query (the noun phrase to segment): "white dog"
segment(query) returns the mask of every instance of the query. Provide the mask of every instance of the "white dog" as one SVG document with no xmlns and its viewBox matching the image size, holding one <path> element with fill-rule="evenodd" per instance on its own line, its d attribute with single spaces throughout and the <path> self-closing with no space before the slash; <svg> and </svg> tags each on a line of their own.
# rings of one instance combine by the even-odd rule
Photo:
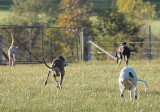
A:
<svg viewBox="0 0 160 112">
<path fill-rule="evenodd" d="M 15 40 L 13 34 L 11 34 L 12 41 L 11 46 L 10 46 L 8 51 L 9 63 L 10 66 L 14 66 L 16 63 L 16 61 L 18 53 L 18 46 L 15 46 Z"/>
<path fill-rule="evenodd" d="M 125 67 L 121 70 L 119 78 L 119 83 L 121 94 L 122 99 L 124 97 L 123 93 L 124 94 L 125 89 L 129 90 L 130 92 L 130 98 L 132 101 L 133 97 L 133 89 L 135 86 L 135 99 L 137 99 L 137 81 L 141 81 L 145 83 L 146 85 L 146 87 L 145 92 L 148 86 L 147 82 L 143 80 L 138 79 L 136 74 L 133 68 L 131 67 Z"/>
</svg>

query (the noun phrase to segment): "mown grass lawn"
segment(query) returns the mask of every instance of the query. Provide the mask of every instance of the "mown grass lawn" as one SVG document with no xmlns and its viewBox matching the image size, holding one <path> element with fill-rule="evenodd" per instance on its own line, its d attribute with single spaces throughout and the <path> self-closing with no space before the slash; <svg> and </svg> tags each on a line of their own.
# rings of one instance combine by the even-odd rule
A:
<svg viewBox="0 0 160 112">
<path fill-rule="evenodd" d="M 125 100 L 120 99 L 120 93 L 118 83 L 119 71 L 125 66 L 124 61 L 120 67 L 113 61 L 108 61 L 100 62 L 96 61 L 80 63 L 73 63 L 66 67 L 66 74 L 64 78 L 62 91 L 56 88 L 56 84 L 51 75 L 50 76 L 47 87 L 44 84 L 48 70 L 43 64 L 25 65 L 19 64 L 14 67 L 4 66 L 0 66 L 0 112 L 134 112 L 156 112 L 160 111 L 160 105 L 159 107 L 160 99 L 160 61 L 157 60 L 153 61 L 130 61 L 128 66 L 132 66 L 135 70 L 137 74 L 139 79 L 142 79 L 148 82 L 149 87 L 146 93 L 145 90 L 145 84 L 141 82 L 138 83 L 138 101 L 133 100 L 131 103 L 129 96 L 129 92 L 125 90 Z"/>
</svg>

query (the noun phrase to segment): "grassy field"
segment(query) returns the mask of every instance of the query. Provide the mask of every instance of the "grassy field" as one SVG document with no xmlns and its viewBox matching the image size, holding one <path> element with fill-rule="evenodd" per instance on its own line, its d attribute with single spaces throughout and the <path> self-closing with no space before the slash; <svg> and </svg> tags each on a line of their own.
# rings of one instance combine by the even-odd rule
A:
<svg viewBox="0 0 160 112">
<path fill-rule="evenodd" d="M 160 35 L 160 20 L 154 20 L 151 25 L 152 34 L 153 34 L 159 37 Z"/>
<path fill-rule="evenodd" d="M 0 24 L 3 24 L 3 19 L 7 18 L 7 17 L 9 13 L 9 9 L 12 3 L 12 0 L 0 0 Z"/>
<path fill-rule="evenodd" d="M 93 61 L 93 62 L 80 63 L 76 63 L 70 64 L 66 69 L 66 74 L 64 78 L 63 85 L 63 89 L 59 90 L 56 86 L 55 82 L 51 76 L 50 76 L 48 84 L 45 88 L 44 84 L 48 70 L 45 66 L 41 64 L 35 65 L 18 65 L 14 67 L 4 66 L 0 66 L 0 111 L 3 112 L 131 112 L 156 112 L 160 111 L 160 105 L 159 107 L 160 97 L 160 61 L 131 61 L 129 65 L 133 67 L 138 75 L 138 79 L 142 79 L 147 81 L 149 85 L 147 92 L 144 91 L 145 87 L 145 84 L 140 82 L 138 84 L 138 101 L 133 100 L 131 103 L 129 96 L 129 92 L 125 90 L 125 100 L 120 99 L 120 93 L 118 83 L 118 79 L 120 70 L 125 66 L 124 61 L 120 67 L 117 66 L 115 62 L 110 61 L 102 62 Z"/>
<path fill-rule="evenodd" d="M 3 20 L 8 17 L 9 13 L 9 11 L 3 10 L 1 11 L 0 12 L 0 24 L 3 24 Z"/>
</svg>

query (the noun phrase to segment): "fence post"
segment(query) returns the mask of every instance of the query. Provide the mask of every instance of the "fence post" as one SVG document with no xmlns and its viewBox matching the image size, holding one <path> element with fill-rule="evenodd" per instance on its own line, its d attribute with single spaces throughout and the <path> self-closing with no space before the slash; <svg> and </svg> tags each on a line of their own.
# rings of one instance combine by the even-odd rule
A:
<svg viewBox="0 0 160 112">
<path fill-rule="evenodd" d="M 89 44 L 88 43 L 87 41 L 90 39 L 87 37 L 86 37 L 88 32 L 87 29 L 81 29 L 80 43 L 81 55 L 81 60 L 84 61 L 88 61 L 91 57 L 91 55 L 89 55 L 90 50 L 89 52 L 90 49 L 91 51 L 91 47 L 89 47 L 89 45 L 92 46 Z"/>
<path fill-rule="evenodd" d="M 88 61 L 90 61 L 92 57 L 92 53 L 91 55 L 92 50 L 91 43 L 88 42 L 92 40 L 91 39 L 90 37 L 87 37 L 87 42 L 88 54 L 87 52 L 88 56 Z"/>
<path fill-rule="evenodd" d="M 79 50 L 80 42 L 80 38 L 77 38 L 77 43 L 76 48 L 77 46 L 76 50 L 77 48 L 76 52 L 77 56 L 77 60 L 79 61 L 79 56 L 80 58 L 79 54 Z"/>
<path fill-rule="evenodd" d="M 3 41 L 3 37 L 4 36 L 0 35 L 0 66 L 2 63 L 2 47 Z"/>
<path fill-rule="evenodd" d="M 80 34 L 80 53 L 81 61 L 83 61 L 84 57 L 84 32 L 82 31 L 84 31 L 82 27 Z"/>
<path fill-rule="evenodd" d="M 50 54 L 51 52 L 51 56 L 50 59 L 51 57 L 50 62 L 54 61 L 53 60 L 53 56 L 52 47 L 52 38 L 50 38 L 50 46 L 51 50 Z"/>
<path fill-rule="evenodd" d="M 41 30 L 41 55 L 43 58 L 43 28 L 39 30 Z"/>
<path fill-rule="evenodd" d="M 32 61 L 32 31 L 30 27 L 29 30 L 29 49 L 30 53 L 28 54 L 30 54 L 29 61 Z"/>
<path fill-rule="evenodd" d="M 151 26 L 149 24 L 149 60 L 151 60 L 152 59 L 151 54 Z"/>
</svg>

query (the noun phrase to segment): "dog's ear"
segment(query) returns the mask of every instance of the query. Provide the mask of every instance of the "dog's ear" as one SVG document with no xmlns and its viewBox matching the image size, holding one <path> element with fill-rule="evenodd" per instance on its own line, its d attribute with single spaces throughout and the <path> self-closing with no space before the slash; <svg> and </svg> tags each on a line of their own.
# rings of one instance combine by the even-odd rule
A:
<svg viewBox="0 0 160 112">
<path fill-rule="evenodd" d="M 64 61 L 66 60 L 61 56 L 57 57 L 61 59 Z"/>
<path fill-rule="evenodd" d="M 127 42 L 126 41 L 122 41 L 121 44 L 122 45 L 126 45 Z"/>
<path fill-rule="evenodd" d="M 133 78 L 134 78 L 133 74 L 130 72 L 129 71 L 129 76 Z"/>
</svg>

